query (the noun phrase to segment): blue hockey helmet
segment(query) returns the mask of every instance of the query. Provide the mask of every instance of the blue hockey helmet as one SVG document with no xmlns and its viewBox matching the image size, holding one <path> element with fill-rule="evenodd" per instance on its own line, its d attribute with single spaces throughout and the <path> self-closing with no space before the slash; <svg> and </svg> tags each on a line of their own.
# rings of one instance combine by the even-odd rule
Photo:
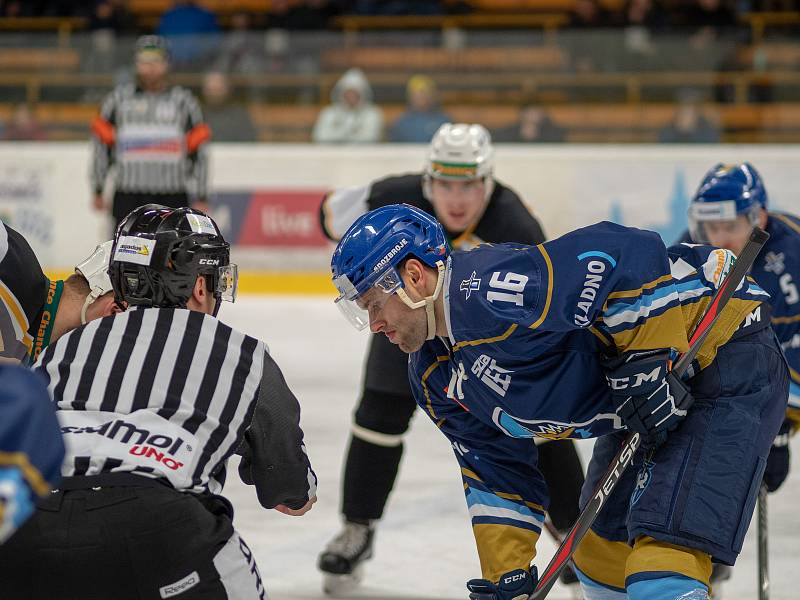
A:
<svg viewBox="0 0 800 600">
<path fill-rule="evenodd" d="M 689 222 L 693 240 L 697 242 L 708 242 L 702 223 L 706 221 L 734 221 L 741 215 L 745 215 L 752 226 L 756 225 L 762 208 L 767 207 L 767 194 L 760 175 L 752 165 L 746 162 L 730 165 L 719 163 L 707 172 L 692 200 L 689 210 Z"/>
<path fill-rule="evenodd" d="M 405 204 L 396 204 L 375 209 L 360 216 L 350 227 L 338 243 L 331 260 L 332 280 L 340 294 L 335 303 L 357 329 L 364 329 L 369 323 L 368 311 L 357 304 L 357 299 L 374 288 L 382 292 L 387 300 L 391 294 L 398 292 L 403 301 L 412 308 L 425 307 L 426 301 L 411 302 L 403 290 L 403 281 L 397 269 L 400 263 L 410 256 L 414 256 L 425 264 L 440 271 L 437 293 L 432 298 L 438 296 L 443 280 L 441 274 L 449 249 L 444 231 L 436 219 L 418 208 Z"/>
</svg>

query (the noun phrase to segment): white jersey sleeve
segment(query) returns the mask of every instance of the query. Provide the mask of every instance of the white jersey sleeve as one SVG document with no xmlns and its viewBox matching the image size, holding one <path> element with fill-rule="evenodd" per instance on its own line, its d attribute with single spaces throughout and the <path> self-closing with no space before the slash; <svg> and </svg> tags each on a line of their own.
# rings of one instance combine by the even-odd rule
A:
<svg viewBox="0 0 800 600">
<path fill-rule="evenodd" d="M 344 188 L 333 191 L 324 199 L 322 207 L 322 220 L 324 229 L 329 238 L 335 240 L 340 239 L 354 221 L 360 216 L 368 211 L 368 201 L 371 191 L 372 183 L 365 186 L 357 186 Z"/>
</svg>

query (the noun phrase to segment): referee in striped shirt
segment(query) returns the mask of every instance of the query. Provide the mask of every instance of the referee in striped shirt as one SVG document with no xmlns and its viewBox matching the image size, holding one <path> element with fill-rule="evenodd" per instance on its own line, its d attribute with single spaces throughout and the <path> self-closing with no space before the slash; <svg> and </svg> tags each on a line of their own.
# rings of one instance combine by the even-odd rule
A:
<svg viewBox="0 0 800 600">
<path fill-rule="evenodd" d="M 104 100 L 99 115 L 92 124 L 92 156 L 91 179 L 94 192 L 94 206 L 96 210 L 105 210 L 105 203 L 102 193 L 110 169 L 115 166 L 112 213 L 117 224 L 134 208 L 154 201 L 170 207 L 185 207 L 190 205 L 201 210 L 207 210 L 207 180 L 208 164 L 206 148 L 211 132 L 202 115 L 198 101 L 190 91 L 182 87 L 170 85 L 168 81 L 169 58 L 167 44 L 163 37 L 149 35 L 139 38 L 136 44 L 136 83 L 119 84 Z"/>
<path fill-rule="evenodd" d="M 228 458 L 235 452 L 242 455 L 238 473 L 245 483 L 254 485 L 261 505 L 291 515 L 304 515 L 316 500 L 316 479 L 304 448 L 299 405 L 263 342 L 232 329 L 215 318 L 222 300 L 235 300 L 237 272 L 229 260 L 229 246 L 210 217 L 192 209 L 146 205 L 126 216 L 116 234 L 109 271 L 117 302 L 130 306 L 126 312 L 96 320 L 63 336 L 44 350 L 33 369 L 44 377 L 52 395 L 67 450 L 62 466 L 63 482 L 10 541 L 0 549 L 0 598 L 62 598 L 134 600 L 164 597 L 254 599 L 266 596 L 252 553 L 232 526 L 232 506 L 221 494 Z"/>
</svg>

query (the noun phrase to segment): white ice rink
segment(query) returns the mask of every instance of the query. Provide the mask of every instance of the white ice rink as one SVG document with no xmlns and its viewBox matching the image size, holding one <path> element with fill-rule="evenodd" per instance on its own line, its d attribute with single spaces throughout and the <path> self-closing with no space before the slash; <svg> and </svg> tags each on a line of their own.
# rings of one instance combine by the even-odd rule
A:
<svg viewBox="0 0 800 600">
<path fill-rule="evenodd" d="M 236 508 L 235 525 L 255 554 L 272 600 L 323 598 L 320 575 L 315 566 L 318 553 L 337 530 L 341 470 L 350 421 L 358 393 L 367 334 L 355 331 L 339 314 L 330 298 L 243 296 L 232 306 L 226 303 L 220 316 L 229 325 L 265 340 L 300 402 L 307 447 L 320 482 L 317 505 L 304 517 L 294 518 L 260 508 L 253 489 L 241 484 L 232 461 L 225 493 Z M 458 469 L 447 441 L 423 414 L 417 414 L 406 442 L 406 450 L 399 477 L 376 538 L 375 557 L 367 563 L 365 581 L 354 597 L 377 599 L 467 599 L 464 581 L 480 575 Z M 771 600 L 786 600 L 799 598 L 796 576 L 800 557 L 800 468 L 795 457 L 795 470 L 778 494 L 769 496 Z M 756 599 L 756 529 L 754 520 L 733 576 L 724 589 L 726 599 Z M 537 563 L 542 570 L 556 548 L 545 533 L 538 545 Z M 557 586 L 548 597 L 559 600 L 570 597 Z M 792 451 L 800 456 L 800 436 L 794 438 Z M 589 455 L 590 444 L 580 446 L 585 459 Z"/>
</svg>

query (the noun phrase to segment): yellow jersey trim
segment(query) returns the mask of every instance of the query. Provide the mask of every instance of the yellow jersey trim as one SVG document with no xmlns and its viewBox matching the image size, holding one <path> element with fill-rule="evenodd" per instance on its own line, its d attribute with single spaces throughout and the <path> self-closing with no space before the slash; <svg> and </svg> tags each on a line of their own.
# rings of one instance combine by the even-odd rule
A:
<svg viewBox="0 0 800 600">
<path fill-rule="evenodd" d="M 769 217 L 774 217 L 783 222 L 798 233 L 800 233 L 800 227 L 789 219 L 783 215 L 774 214 L 770 213 Z"/>
<path fill-rule="evenodd" d="M 0 465 L 5 466 L 16 466 L 21 470 L 27 482 L 38 496 L 43 496 L 47 494 L 51 488 L 38 469 L 30 463 L 27 455 L 21 452 L 0 452 Z"/>
<path fill-rule="evenodd" d="M 785 324 L 800 321 L 800 314 L 796 315 L 783 317 L 772 317 L 770 321 L 774 324 Z"/>
<path fill-rule="evenodd" d="M 434 421 L 438 421 L 439 417 L 435 413 L 432 406 L 432 402 L 427 384 L 427 380 L 436 368 L 443 362 L 447 362 L 450 358 L 447 356 L 436 356 L 436 362 L 429 366 L 424 373 L 421 379 L 421 383 L 423 391 L 423 394 L 426 400 L 426 408 Z"/>
<path fill-rule="evenodd" d="M 552 262 L 544 246 L 540 244 L 535 247 L 541 252 L 546 264 L 548 273 L 548 288 L 544 307 L 541 315 L 530 327 L 530 329 L 536 329 L 543 323 L 546 318 L 550 308 L 552 298 L 554 282 Z"/>
<path fill-rule="evenodd" d="M 624 290 L 610 293 L 607 297 L 608 300 L 619 298 L 638 297 L 645 291 L 653 288 L 660 284 L 673 279 L 672 274 L 666 274 L 634 290 Z"/>
<path fill-rule="evenodd" d="M 17 335 L 20 335 L 20 340 L 30 355 L 33 345 L 33 338 L 28 331 L 30 325 L 22 308 L 16 298 L 7 286 L 0 280 L 0 301 L 7 306 L 20 331 Z"/>
<path fill-rule="evenodd" d="M 456 343 L 453 347 L 454 352 L 458 351 L 463 348 L 469 346 L 478 346 L 478 345 L 494 343 L 504 340 L 511 336 L 518 326 L 517 324 L 512 324 L 504 333 L 494 337 L 472 340 L 467 340 Z"/>
</svg>

